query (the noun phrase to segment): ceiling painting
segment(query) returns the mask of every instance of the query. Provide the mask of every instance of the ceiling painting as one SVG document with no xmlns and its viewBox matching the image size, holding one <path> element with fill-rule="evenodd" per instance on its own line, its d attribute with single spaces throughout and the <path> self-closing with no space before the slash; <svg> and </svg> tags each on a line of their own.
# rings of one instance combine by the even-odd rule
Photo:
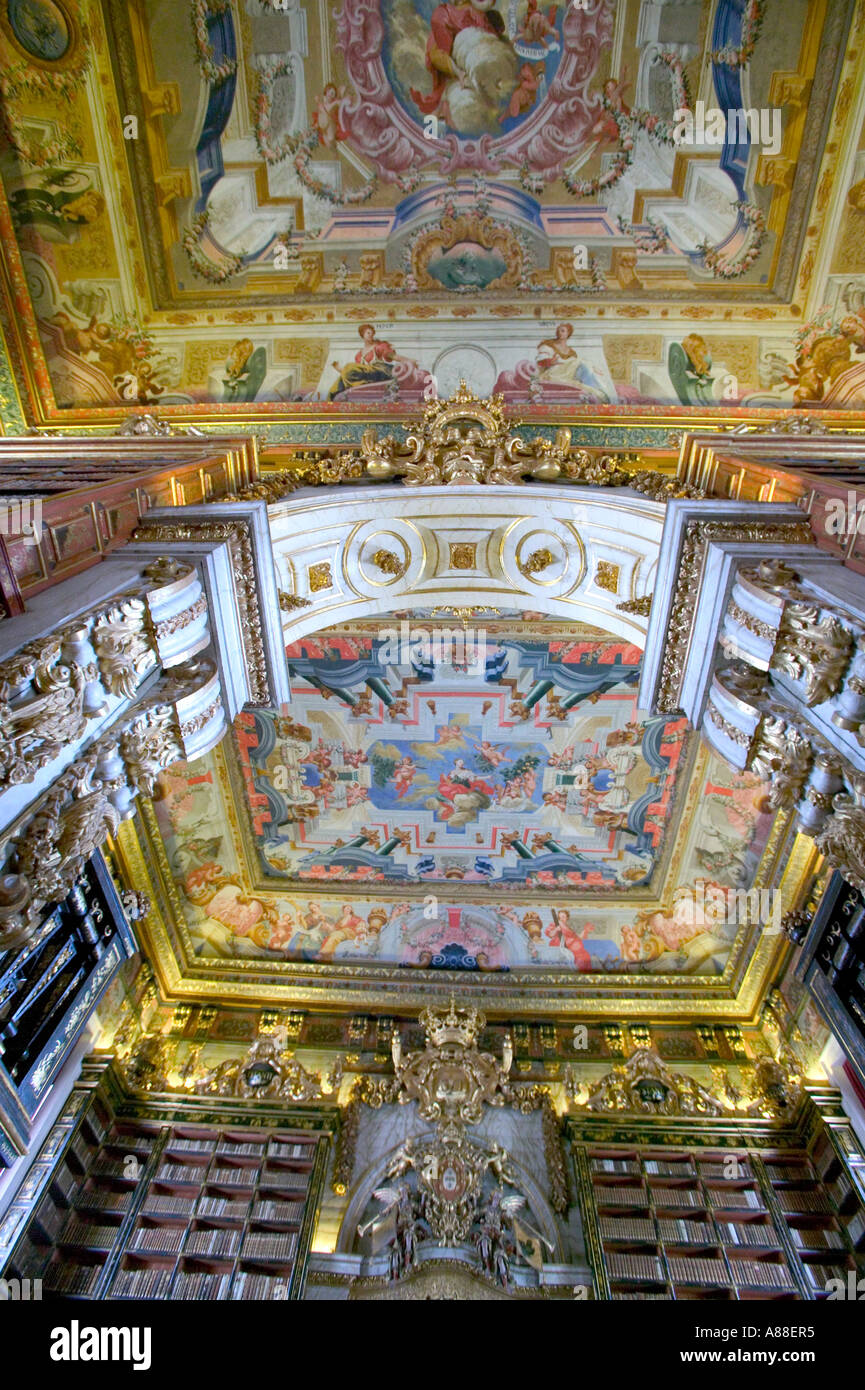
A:
<svg viewBox="0 0 865 1390">
<path fill-rule="evenodd" d="M 765 790 L 753 776 L 736 774 L 688 738 L 683 718 L 642 716 L 635 703 L 642 652 L 632 645 L 579 624 L 557 638 L 555 621 L 523 613 L 491 615 L 487 633 L 446 630 L 440 648 L 417 639 L 429 612 L 332 627 L 289 646 L 292 704 L 282 711 L 246 711 L 237 718 L 234 745 L 162 775 L 149 817 L 152 859 L 162 867 L 164 906 L 178 952 L 195 972 L 313 970 L 320 981 L 344 982 L 346 971 L 401 980 L 408 989 L 417 971 L 468 972 L 502 982 L 527 976 L 546 988 L 607 980 L 609 987 L 670 991 L 677 982 L 736 993 L 754 958 L 760 926 L 735 911 L 739 895 L 767 882 L 786 831 L 769 810 Z"/>
<path fill-rule="evenodd" d="M 168 413 L 330 419 L 398 418 L 465 379 L 480 396 L 498 391 L 530 418 L 583 417 L 607 426 L 666 410 L 690 419 L 804 406 L 840 413 L 863 406 L 865 259 L 861 79 L 850 41 L 853 4 L 789 0 L 782 25 L 772 23 L 773 0 L 658 5 L 639 0 L 538 3 L 528 0 L 340 0 L 334 7 L 293 0 L 149 0 L 131 9 L 117 0 L 34 5 L 0 5 L 4 148 L 0 156 L 4 256 L 12 300 L 26 327 L 8 343 L 34 418 L 99 419 L 98 411 L 150 407 Z M 831 255 L 817 254 L 818 238 L 829 227 Z M 853 158 L 837 159 L 842 134 Z"/>
<path fill-rule="evenodd" d="M 734 888 L 752 885 L 772 820 L 764 811 L 762 790 L 752 777 L 736 777 L 714 760 L 699 778 L 699 804 L 694 806 L 678 871 L 683 877 L 663 903 L 627 884 L 611 902 L 562 876 L 550 880 L 543 895 L 526 896 L 521 879 L 504 895 L 463 891 L 470 877 L 433 884 L 403 883 L 404 895 L 375 896 L 375 875 L 339 881 L 340 892 L 319 881 L 314 891 L 264 878 L 265 887 L 252 889 L 246 882 L 227 803 L 215 767 L 178 766 L 163 778 L 155 810 L 195 954 L 206 958 L 398 965 L 488 972 L 543 968 L 565 972 L 635 975 L 723 975 L 737 940 L 742 950 L 748 933 L 741 933 L 725 905 Z"/>
</svg>

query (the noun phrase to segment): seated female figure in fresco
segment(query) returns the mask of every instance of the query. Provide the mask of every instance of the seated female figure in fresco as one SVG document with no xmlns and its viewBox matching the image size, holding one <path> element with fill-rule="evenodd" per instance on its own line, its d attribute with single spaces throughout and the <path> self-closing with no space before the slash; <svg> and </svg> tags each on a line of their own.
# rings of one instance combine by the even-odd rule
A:
<svg viewBox="0 0 865 1390">
<path fill-rule="evenodd" d="M 344 391 L 373 382 L 389 382 L 393 377 L 392 363 L 396 357 L 395 349 L 388 341 L 377 339 L 375 326 L 369 323 L 360 324 L 358 330 L 364 345 L 357 353 L 353 362 L 340 367 L 335 361 L 332 365 L 339 373 L 339 378 L 329 391 L 328 399 L 333 400 Z"/>
<path fill-rule="evenodd" d="M 567 395 L 573 400 L 605 404 L 615 399 L 580 355 L 569 343 L 574 330 L 572 323 L 559 323 L 556 328 L 554 337 L 540 342 L 537 347 L 535 362 L 524 358 L 511 370 L 501 371 L 493 390 L 513 399 L 538 399 L 546 394 Z"/>
<path fill-rule="evenodd" d="M 559 323 L 556 328 L 554 338 L 541 341 L 538 346 L 537 365 L 540 381 L 580 387 L 583 392 L 605 403 L 609 398 L 601 383 L 575 350 L 570 347 L 569 340 L 573 333 L 573 325 L 569 323 Z"/>
<path fill-rule="evenodd" d="M 587 972 L 593 969 L 591 956 L 583 943 L 583 938 L 594 931 L 592 924 L 586 923 L 578 930 L 572 926 L 570 910 L 562 908 L 553 910 L 553 921 L 546 929 L 546 935 L 551 945 L 560 946 L 571 953 L 577 970 Z"/>
<path fill-rule="evenodd" d="M 622 927 L 622 960 L 635 964 L 653 965 L 656 970 L 675 969 L 684 973 L 715 973 L 718 965 L 729 953 L 737 929 L 726 921 L 726 898 L 729 890 L 714 881 L 704 881 L 702 895 L 696 896 L 695 889 L 682 885 L 674 892 L 671 912 L 645 910 L 637 913 L 632 926 Z"/>
<path fill-rule="evenodd" d="M 376 384 L 393 383 L 404 393 L 421 395 L 430 378 L 428 373 L 422 370 L 414 360 L 399 355 L 391 343 L 377 338 L 375 325 L 363 322 L 358 330 L 364 344 L 355 356 L 354 361 L 341 366 L 336 361 L 332 365 L 340 374 L 328 393 L 328 401 L 334 401 L 345 392 Z"/>
</svg>

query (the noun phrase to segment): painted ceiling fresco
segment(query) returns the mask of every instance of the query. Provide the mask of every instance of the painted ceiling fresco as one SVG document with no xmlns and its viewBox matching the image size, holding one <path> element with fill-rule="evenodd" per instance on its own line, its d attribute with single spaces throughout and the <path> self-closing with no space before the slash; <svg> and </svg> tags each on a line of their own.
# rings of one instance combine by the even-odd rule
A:
<svg viewBox="0 0 865 1390">
<path fill-rule="evenodd" d="M 244 712 L 236 722 L 236 749 L 171 769 L 161 780 L 153 806 L 165 865 L 191 948 L 201 960 L 299 961 L 508 972 L 525 969 L 580 974 L 720 977 L 730 973 L 754 946 L 753 934 L 725 910 L 728 893 L 755 884 L 773 823 L 762 786 L 750 775 L 739 777 L 688 739 L 684 718 L 642 718 L 635 704 L 641 651 L 591 629 L 557 639 L 554 624 L 503 614 L 461 644 L 447 628 L 437 650 L 422 650 L 412 621 L 372 635 L 372 623 L 326 630 L 287 649 L 294 688 L 290 711 Z"/>
<path fill-rule="evenodd" d="M 865 141 L 862 137 L 861 67 L 848 0 L 617 0 L 172 0 L 5 0 L 1 3 L 3 240 L 12 300 L 24 326 L 14 351 L 37 417 L 148 405 L 166 411 L 310 418 L 396 417 L 465 379 L 480 396 L 498 390 L 528 415 L 649 416 L 661 407 L 694 414 L 797 406 L 842 411 L 865 403 Z M 737 110 L 756 112 L 759 121 L 726 120 Z"/>
</svg>

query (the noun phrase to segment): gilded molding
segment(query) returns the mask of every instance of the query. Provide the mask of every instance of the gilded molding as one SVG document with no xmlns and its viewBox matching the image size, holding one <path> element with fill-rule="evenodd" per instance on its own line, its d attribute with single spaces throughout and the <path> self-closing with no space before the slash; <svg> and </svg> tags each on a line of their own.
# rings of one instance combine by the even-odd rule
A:
<svg viewBox="0 0 865 1390">
<path fill-rule="evenodd" d="M 808 522 L 786 522 L 776 525 L 760 522 L 743 522 L 735 520 L 695 520 L 687 523 L 679 562 L 677 582 L 671 606 L 670 619 L 661 667 L 656 703 L 659 712 L 670 713 L 677 709 L 694 613 L 694 597 L 698 592 L 706 548 L 712 542 L 744 542 L 777 545 L 814 545 L 814 538 Z"/>
<path fill-rule="evenodd" d="M 212 541 L 227 541 L 231 547 L 232 562 L 251 698 L 251 704 L 266 705 L 270 697 L 268 675 L 256 577 L 251 529 L 247 521 L 179 521 L 144 522 L 133 534 L 133 541 L 163 543 L 168 546 L 181 541 L 205 542 Z"/>
</svg>

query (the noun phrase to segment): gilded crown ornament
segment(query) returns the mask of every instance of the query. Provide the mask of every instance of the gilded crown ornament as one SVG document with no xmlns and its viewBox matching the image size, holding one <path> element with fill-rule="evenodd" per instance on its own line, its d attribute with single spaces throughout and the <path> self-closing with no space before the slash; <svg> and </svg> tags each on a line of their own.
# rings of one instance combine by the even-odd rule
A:
<svg viewBox="0 0 865 1390">
<path fill-rule="evenodd" d="M 452 996 L 447 1011 L 434 1008 L 426 1008 L 419 1014 L 419 1020 L 425 1032 L 428 1044 L 436 1048 L 451 1044 L 467 1048 L 475 1043 L 486 1023 L 485 1015 L 472 1006 L 458 1008 Z"/>
<path fill-rule="evenodd" d="M 366 479 L 383 482 L 402 481 L 405 486 L 521 485 L 528 481 L 607 487 L 627 487 L 663 503 L 672 498 L 703 498 L 706 492 L 669 474 L 642 468 L 639 457 L 590 454 L 587 450 L 573 450 L 570 429 L 559 429 L 552 440 L 544 437 L 525 438 L 516 432 L 519 422 L 506 419 L 502 395 L 479 399 L 463 381 L 451 398 L 435 400 L 425 408 L 422 421 L 400 441 L 391 435 L 379 436 L 372 426 L 363 431 L 360 450 L 316 457 L 297 454 L 294 468 L 270 471 L 255 482 L 221 500 L 237 501 L 257 498 L 273 503 L 305 486 L 327 486 Z"/>
</svg>

